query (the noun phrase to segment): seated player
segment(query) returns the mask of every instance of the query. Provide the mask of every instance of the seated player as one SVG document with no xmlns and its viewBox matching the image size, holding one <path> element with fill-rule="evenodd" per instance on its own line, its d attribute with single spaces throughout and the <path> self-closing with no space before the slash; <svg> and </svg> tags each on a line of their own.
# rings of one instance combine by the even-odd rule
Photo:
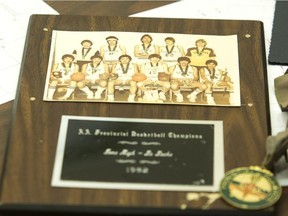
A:
<svg viewBox="0 0 288 216">
<path fill-rule="evenodd" d="M 103 62 L 103 57 L 99 55 L 94 55 L 90 58 L 92 62 L 87 64 L 83 64 L 82 71 L 85 75 L 86 76 L 84 81 L 83 82 L 83 87 L 87 84 L 97 84 L 97 91 L 96 91 L 94 96 L 93 97 L 94 92 L 88 92 L 88 96 L 91 100 L 92 98 L 97 99 L 101 99 L 101 95 L 103 92 L 107 87 L 109 72 L 109 70 L 108 65 Z"/>
<path fill-rule="evenodd" d="M 146 78 L 144 81 L 140 82 L 137 84 L 140 89 L 144 91 L 147 91 L 147 86 L 157 86 L 161 87 L 161 90 L 159 94 L 159 99 L 163 101 L 167 100 L 166 99 L 166 94 L 169 90 L 170 88 L 170 84 L 169 80 L 166 81 L 158 79 L 160 73 L 163 74 L 163 73 L 168 75 L 169 76 L 167 65 L 164 63 L 160 62 L 161 58 L 162 57 L 158 54 L 153 54 L 149 55 L 149 62 L 147 62 L 141 66 L 141 73 L 145 74 Z"/>
<path fill-rule="evenodd" d="M 112 67 L 111 77 L 115 77 L 115 79 L 109 79 L 108 86 L 108 101 L 115 101 L 114 96 L 115 86 L 119 85 L 121 86 L 125 85 L 129 85 L 130 87 L 130 92 L 127 100 L 130 102 L 134 102 L 137 89 L 136 81 L 132 80 L 132 76 L 137 72 L 137 66 L 131 62 L 132 59 L 130 55 L 121 55 L 119 58 L 119 62 Z"/>
<path fill-rule="evenodd" d="M 66 84 L 68 87 L 67 91 L 64 97 L 58 99 L 66 99 L 69 97 L 76 87 L 77 81 L 75 81 L 71 80 L 70 76 L 74 73 L 79 72 L 79 66 L 75 63 L 73 62 L 75 58 L 72 54 L 66 54 L 62 56 L 62 61 L 61 63 L 57 63 L 53 65 L 51 74 L 50 79 L 50 81 L 48 89 L 47 98 L 48 100 L 52 100 L 58 84 Z"/>
<path fill-rule="evenodd" d="M 200 80 L 201 82 L 206 84 L 207 85 L 207 89 L 206 92 L 210 94 L 214 86 L 215 87 L 224 87 L 226 86 L 229 90 L 230 91 L 234 91 L 234 85 L 231 79 L 228 75 L 228 74 L 227 70 L 223 70 L 219 69 L 218 70 L 217 72 L 216 67 L 218 64 L 219 63 L 215 60 L 207 60 L 206 63 L 206 67 L 200 69 L 199 74 L 200 72 Z"/>
<path fill-rule="evenodd" d="M 208 87 L 204 84 L 199 82 L 198 79 L 197 69 L 196 68 L 191 66 L 190 63 L 190 59 L 187 57 L 179 57 L 178 60 L 178 64 L 169 68 L 169 71 L 171 75 L 171 89 L 176 97 L 176 101 L 179 102 L 183 102 L 183 96 L 181 92 L 180 93 L 180 88 L 181 86 L 185 86 L 193 88 L 197 88 L 193 91 L 187 96 L 190 102 L 196 102 L 197 96 L 200 93 L 206 89 Z"/>
</svg>

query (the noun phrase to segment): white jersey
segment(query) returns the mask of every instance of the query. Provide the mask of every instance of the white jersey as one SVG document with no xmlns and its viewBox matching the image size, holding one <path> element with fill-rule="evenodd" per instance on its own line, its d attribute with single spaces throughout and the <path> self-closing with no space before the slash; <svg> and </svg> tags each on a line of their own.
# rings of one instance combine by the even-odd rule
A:
<svg viewBox="0 0 288 216">
<path fill-rule="evenodd" d="M 151 44 L 150 44 L 147 46 L 146 46 L 143 44 L 139 45 L 138 46 L 138 50 L 140 54 L 147 54 L 151 55 L 149 54 L 154 54 L 156 51 L 155 46 Z"/>
<path fill-rule="evenodd" d="M 98 51 L 94 48 L 89 48 L 87 49 L 82 48 L 76 49 L 76 54 L 74 54 L 76 61 L 92 61 L 90 60 L 91 56 L 96 55 L 94 54 Z"/>
<path fill-rule="evenodd" d="M 101 63 L 95 67 L 94 67 L 92 63 L 87 64 L 86 73 L 86 79 L 96 80 L 99 79 L 99 75 L 102 74 L 103 74 L 107 71 L 105 71 L 105 67 L 103 62 L 99 62 Z"/>
<path fill-rule="evenodd" d="M 71 63 L 68 67 L 65 67 L 64 63 L 59 63 L 57 66 L 56 71 L 59 71 L 61 74 L 60 79 L 64 79 L 65 80 L 70 79 L 70 76 L 75 72 L 76 65 L 75 63 Z"/>
<path fill-rule="evenodd" d="M 221 75 L 220 74 L 215 71 L 217 70 L 213 71 L 215 72 L 211 74 L 207 68 L 203 68 L 204 70 L 204 74 L 207 79 L 211 81 L 218 81 Z M 200 82 L 204 83 L 205 81 L 200 75 Z"/>
<path fill-rule="evenodd" d="M 191 66 L 187 65 L 185 69 L 183 69 L 179 66 L 181 65 L 176 65 L 174 69 L 172 74 L 172 78 L 179 79 L 183 79 L 188 78 L 193 79 L 194 77 L 194 70 Z"/>
<path fill-rule="evenodd" d="M 139 45 L 138 46 L 138 52 L 141 54 L 146 55 L 150 55 L 156 53 L 156 50 L 154 45 L 150 44 L 147 46 L 143 45 L 145 44 L 141 44 Z M 145 56 L 141 57 L 142 56 L 138 57 L 137 63 L 141 65 L 142 64 L 147 63 L 145 62 L 149 62 L 149 61 L 148 57 L 143 57 Z"/>
<path fill-rule="evenodd" d="M 117 63 L 115 67 L 115 73 L 118 74 L 118 79 L 124 80 L 128 80 L 132 79 L 132 77 L 134 74 L 135 73 L 133 64 L 128 64 L 128 68 L 124 68 L 121 63 Z"/>
<path fill-rule="evenodd" d="M 177 64 L 177 59 L 183 55 L 178 47 L 179 46 L 173 45 L 170 49 L 166 46 L 161 47 L 160 54 L 162 58 L 162 60 L 168 64 L 168 66 L 171 66 Z"/>
<path fill-rule="evenodd" d="M 104 53 L 103 57 L 106 63 L 107 62 L 113 62 L 118 61 L 119 57 L 122 55 L 122 51 L 118 45 L 113 49 L 109 48 L 108 44 L 107 46 L 106 44 L 103 48 Z"/>
<path fill-rule="evenodd" d="M 156 65 L 152 65 L 152 63 L 150 62 L 148 62 L 143 65 L 145 69 L 143 72 L 146 76 L 149 80 L 150 79 L 155 82 L 156 81 L 158 80 L 158 74 L 162 72 L 165 72 L 164 68 L 162 63 L 158 62 Z"/>
</svg>

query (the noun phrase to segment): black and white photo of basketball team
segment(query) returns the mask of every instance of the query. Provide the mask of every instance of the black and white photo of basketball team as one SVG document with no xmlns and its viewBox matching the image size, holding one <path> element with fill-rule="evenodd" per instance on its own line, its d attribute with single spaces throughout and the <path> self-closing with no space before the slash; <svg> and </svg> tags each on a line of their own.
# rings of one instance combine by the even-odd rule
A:
<svg viewBox="0 0 288 216">
<path fill-rule="evenodd" d="M 47 75 L 43 100 L 48 101 L 98 102 L 119 103 L 155 103 L 193 105 L 226 106 L 240 106 L 240 81 L 237 35 L 200 35 L 165 33 L 137 32 L 113 32 L 107 31 L 103 32 L 93 31 L 86 32 L 72 31 L 53 31 Z"/>
</svg>

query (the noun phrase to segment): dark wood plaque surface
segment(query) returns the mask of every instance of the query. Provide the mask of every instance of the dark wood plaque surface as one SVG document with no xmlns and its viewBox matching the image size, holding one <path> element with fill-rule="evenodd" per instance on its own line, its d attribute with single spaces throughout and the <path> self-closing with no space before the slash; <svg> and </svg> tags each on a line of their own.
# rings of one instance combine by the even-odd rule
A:
<svg viewBox="0 0 288 216">
<path fill-rule="evenodd" d="M 117 1 L 106 0 L 96 1 L 86 0 L 76 1 L 48 0 L 44 0 L 44 2 L 57 11 L 62 15 L 93 15 L 100 16 L 104 15 L 111 14 L 118 16 L 126 16 L 137 13 L 141 12 L 144 10 L 148 10 L 169 4 L 176 2 L 178 0 L 158 1 L 135 1 L 131 0 L 127 1 L 123 1 L 115 0 Z"/>
<path fill-rule="evenodd" d="M 1 188 L 1 208 L 5 210 L 19 209 L 28 210 L 70 212 L 68 211 L 91 212 L 96 212 L 100 214 L 158 214 L 165 213 L 169 214 L 212 215 L 234 214 L 241 215 L 269 215 L 273 213 L 273 208 L 254 212 L 237 210 L 225 203 L 222 199 L 218 199 L 206 209 L 202 210 L 206 200 L 190 201 L 186 198 L 188 192 L 120 190 L 61 188 L 51 187 L 51 181 L 61 116 L 66 115 L 143 118 L 199 120 L 222 120 L 224 129 L 225 171 L 241 166 L 260 165 L 265 153 L 265 141 L 270 132 L 265 53 L 262 22 L 256 21 L 169 19 L 134 18 L 118 17 L 70 16 L 33 15 L 30 20 L 17 95 L 14 103 L 12 124 L 8 142 Z M 42 100 L 48 64 L 52 30 L 81 31 L 117 31 L 171 33 L 217 35 L 228 35 L 237 34 L 238 38 L 241 102 L 241 107 L 215 107 L 151 104 L 92 103 L 56 102 L 46 102 Z"/>
</svg>

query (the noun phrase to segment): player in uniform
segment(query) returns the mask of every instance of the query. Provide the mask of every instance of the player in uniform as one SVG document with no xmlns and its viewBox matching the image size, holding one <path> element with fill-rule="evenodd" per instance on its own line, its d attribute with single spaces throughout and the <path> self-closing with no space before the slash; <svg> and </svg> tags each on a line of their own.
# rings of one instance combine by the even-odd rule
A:
<svg viewBox="0 0 288 216">
<path fill-rule="evenodd" d="M 142 65 L 147 62 L 149 62 L 149 56 L 152 54 L 159 54 L 159 46 L 152 44 L 153 38 L 148 34 L 144 34 L 141 38 L 141 44 L 135 46 L 134 49 L 134 56 L 138 58 L 137 63 L 139 72 L 141 69 L 141 65 Z"/>
<path fill-rule="evenodd" d="M 198 71 L 202 68 L 205 67 L 206 67 L 206 61 L 210 59 L 214 59 L 215 61 L 216 55 L 213 49 L 207 47 L 207 42 L 203 39 L 198 39 L 195 43 L 196 47 L 188 48 L 187 51 L 186 56 L 190 58 L 190 64 L 195 67 L 196 67 Z"/>
<path fill-rule="evenodd" d="M 162 62 L 163 60 L 168 66 L 169 67 L 177 64 L 177 59 L 182 56 L 185 56 L 185 53 L 183 47 L 175 44 L 175 39 L 172 37 L 168 37 L 164 39 L 166 44 L 167 45 L 160 47 L 160 54 L 162 58 Z"/>
<path fill-rule="evenodd" d="M 103 57 L 99 55 L 94 55 L 90 58 L 92 62 L 87 64 L 83 64 L 82 71 L 85 75 L 85 81 L 83 81 L 83 86 L 87 84 L 97 84 L 98 86 L 94 96 L 93 95 L 93 91 L 89 92 L 89 96 L 91 99 L 91 97 L 95 99 L 101 99 L 101 95 L 103 92 L 107 87 L 107 81 L 109 74 L 109 70 L 108 65 L 103 62 Z"/>
<path fill-rule="evenodd" d="M 151 54 L 149 57 L 150 62 L 147 62 L 141 66 L 141 73 L 145 74 L 146 78 L 147 79 L 137 84 L 140 89 L 144 91 L 144 95 L 146 90 L 147 92 L 146 86 L 151 85 L 157 86 L 157 85 L 161 87 L 161 90 L 159 94 L 159 99 L 163 101 L 167 100 L 166 99 L 166 93 L 169 91 L 170 87 L 170 82 L 168 81 L 162 81 L 158 79 L 159 73 L 165 73 L 169 76 L 167 64 L 160 62 L 161 58 L 162 57 L 158 54 Z"/>
<path fill-rule="evenodd" d="M 90 58 L 94 55 L 100 52 L 95 48 L 93 46 L 93 42 L 90 40 L 86 39 L 82 41 L 81 44 L 82 47 L 78 48 L 73 51 L 73 54 L 75 58 L 75 64 L 76 62 L 79 66 L 79 68 L 82 68 L 82 65 L 86 63 L 91 62 Z"/>
<path fill-rule="evenodd" d="M 103 61 L 111 67 L 112 67 L 112 65 L 117 63 L 120 56 L 126 54 L 126 48 L 123 46 L 118 44 L 118 38 L 114 36 L 110 36 L 106 38 L 107 44 L 108 45 L 105 45 L 101 46 L 100 51 L 101 56 L 103 57 Z"/>
<path fill-rule="evenodd" d="M 137 72 L 137 67 L 135 64 L 131 63 L 132 57 L 129 55 L 121 55 L 119 58 L 119 62 L 113 66 L 111 74 L 117 79 L 110 79 L 108 83 L 108 101 L 114 101 L 114 96 L 115 86 L 118 85 L 121 87 L 125 85 L 130 85 L 130 87 L 128 99 L 129 102 L 134 102 L 137 89 L 137 87 L 136 82 L 132 80 L 132 76 Z M 120 88 L 120 90 L 125 90 L 122 88 Z"/>
<path fill-rule="evenodd" d="M 75 62 L 74 64 L 75 57 L 71 54 L 66 54 L 62 56 L 62 61 L 63 62 L 54 64 L 51 73 L 49 86 L 48 88 L 47 99 L 52 100 L 58 84 L 65 84 L 69 86 L 65 95 L 62 99 L 66 99 L 69 97 L 76 87 L 77 82 L 72 80 L 70 78 L 73 73 L 79 72 L 79 67 Z"/>
<path fill-rule="evenodd" d="M 215 103 L 214 100 L 211 95 L 212 95 L 212 91 L 213 87 L 227 87 L 231 93 L 232 92 L 234 91 L 234 87 L 233 82 L 232 82 L 230 77 L 227 75 L 227 71 L 220 70 L 216 70 L 216 65 L 217 67 L 218 63 L 216 60 L 207 60 L 205 64 L 206 64 L 206 67 L 201 68 L 199 72 L 200 76 L 199 75 L 200 82 L 201 82 L 207 85 L 206 95 L 207 97 L 208 103 Z"/>
<path fill-rule="evenodd" d="M 220 70 L 216 70 L 216 66 L 218 65 L 217 61 L 213 60 L 207 60 L 206 63 L 207 66 L 206 67 L 201 69 L 200 72 L 200 80 L 201 82 L 206 84 L 208 87 L 206 91 L 207 92 L 211 93 L 211 90 L 215 85 L 222 86 L 220 85 L 224 86 L 224 85 L 229 87 L 229 90 L 233 91 L 234 89 L 233 83 L 230 78 L 225 71 L 218 69 Z"/>
<path fill-rule="evenodd" d="M 179 102 L 183 102 L 183 96 L 181 92 L 180 91 L 180 86 L 185 86 L 193 88 L 197 88 L 193 91 L 187 96 L 190 102 L 196 102 L 197 96 L 200 93 L 206 89 L 208 87 L 204 84 L 199 82 L 198 79 L 198 75 L 197 68 L 190 65 L 190 59 L 187 57 L 179 57 L 178 60 L 178 64 L 174 66 L 169 67 L 169 72 L 171 75 L 171 89 L 176 97 L 176 101 Z"/>
</svg>

